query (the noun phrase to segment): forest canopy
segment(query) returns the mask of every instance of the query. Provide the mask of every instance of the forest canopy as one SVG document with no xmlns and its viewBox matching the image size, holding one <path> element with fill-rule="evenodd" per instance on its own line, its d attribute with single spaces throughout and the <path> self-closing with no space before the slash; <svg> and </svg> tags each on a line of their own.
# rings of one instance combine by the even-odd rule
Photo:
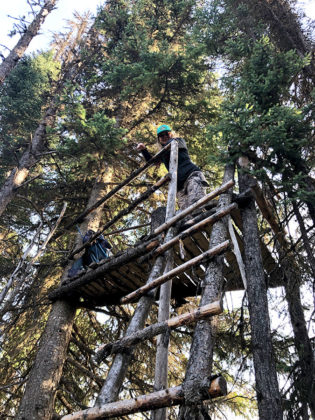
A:
<svg viewBox="0 0 315 420">
<path fill-rule="evenodd" d="M 262 279 L 266 308 L 264 321 L 274 363 L 274 372 L 265 372 L 278 387 L 279 418 L 308 420 L 315 417 L 314 303 L 315 291 L 314 227 L 315 221 L 314 137 L 315 97 L 314 27 L 301 12 L 295 0 L 241 0 L 108 0 L 99 6 L 95 16 L 75 14 L 66 31 L 56 32 L 48 50 L 18 55 L 14 48 L 0 64 L 0 264 L 1 268 L 0 287 L 0 418 L 53 419 L 94 406 L 112 364 L 113 355 L 99 363 L 94 356 L 101 345 L 114 342 L 122 337 L 136 309 L 136 304 L 86 307 L 70 301 L 52 302 L 47 295 L 68 277 L 69 256 L 80 244 L 87 229 L 100 230 L 168 172 L 162 166 L 152 166 L 83 220 L 82 214 L 145 163 L 136 147 L 139 142 L 145 143 L 152 154 L 157 153 L 156 129 L 161 123 L 170 125 L 177 137 L 185 138 L 192 159 L 205 174 L 209 192 L 220 186 L 227 167 L 238 166 L 236 185 L 230 199 L 238 204 L 244 218 L 248 202 L 257 220 L 257 237 L 275 263 L 281 287 L 269 288 L 270 274 L 264 271 Z M 269 386 L 257 374 L 257 354 L 255 350 L 255 325 L 258 307 L 249 291 L 223 292 L 224 312 L 215 318 L 215 342 L 212 356 L 212 374 L 222 374 L 227 381 L 228 395 L 205 402 L 196 419 L 267 419 L 268 415 L 261 406 L 261 396 Z M 150 234 L 151 216 L 155 210 L 167 204 L 167 189 L 165 185 L 103 232 L 112 245 L 111 254 L 116 255 L 134 246 Z M 136 347 L 119 391 L 119 400 L 153 392 L 156 339 L 151 338 Z M 168 383 L 170 387 L 181 385 L 191 362 L 189 357 L 194 325 L 172 330 L 169 351 Z M 31 0 L 34 19 L 39 18 L 36 31 L 22 19 L 17 27 L 22 38 L 35 36 L 42 22 L 43 9 L 52 14 L 56 1 Z M 201 286 L 193 297 L 171 300 L 171 316 L 196 310 L 201 300 Z M 30 417 L 31 393 L 43 389 L 43 399 L 37 403 L 45 408 Z M 55 344 L 56 366 L 44 354 L 45 343 L 51 347 Z M 145 325 L 157 322 L 157 306 L 153 305 Z M 233 225 L 242 240 L 246 241 L 246 222 L 243 218 L 243 227 Z M 172 406 L 169 419 L 184 418 L 181 409 Z M 151 418 L 148 411 L 136 417 L 126 415 L 119 418 Z M 255 182 L 256 204 L 248 194 Z M 258 210 L 259 197 L 264 197 L 264 211 Z M 239 167 L 240 158 L 247 161 L 247 167 Z M 46 374 L 34 370 L 45 365 Z"/>
</svg>

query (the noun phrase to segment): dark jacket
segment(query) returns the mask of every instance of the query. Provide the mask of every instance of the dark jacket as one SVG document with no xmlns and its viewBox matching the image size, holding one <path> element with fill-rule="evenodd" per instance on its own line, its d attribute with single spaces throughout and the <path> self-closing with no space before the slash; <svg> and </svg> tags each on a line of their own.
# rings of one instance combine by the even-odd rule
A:
<svg viewBox="0 0 315 420">
<path fill-rule="evenodd" d="M 178 191 L 182 189 L 186 180 L 191 173 L 196 171 L 200 171 L 200 168 L 191 161 L 185 141 L 181 138 L 172 138 L 166 143 L 168 144 L 172 141 L 176 140 L 179 146 L 178 153 L 178 170 L 177 189 Z M 167 170 L 169 170 L 170 150 L 167 150 L 161 157 L 160 161 L 166 166 Z M 146 161 L 151 160 L 152 156 L 148 150 L 145 149 L 141 151 Z"/>
</svg>

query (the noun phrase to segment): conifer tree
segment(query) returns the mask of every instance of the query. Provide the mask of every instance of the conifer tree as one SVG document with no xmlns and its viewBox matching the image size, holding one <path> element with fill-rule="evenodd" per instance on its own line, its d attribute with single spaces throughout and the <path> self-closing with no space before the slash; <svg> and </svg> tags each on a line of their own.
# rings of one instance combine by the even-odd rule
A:
<svg viewBox="0 0 315 420">
<path fill-rule="evenodd" d="M 15 47 L 11 50 L 9 55 L 4 59 L 0 66 L 0 83 L 2 83 L 16 65 L 23 55 L 32 40 L 37 34 L 41 26 L 45 20 L 47 16 L 55 7 L 57 0 L 46 0 L 41 6 L 40 10 L 36 15 L 35 13 L 34 19 L 31 24 L 27 28 L 24 23 L 20 29 L 18 30 L 21 31 L 21 37 Z M 36 4 L 35 2 L 31 2 L 33 8 Z"/>
</svg>

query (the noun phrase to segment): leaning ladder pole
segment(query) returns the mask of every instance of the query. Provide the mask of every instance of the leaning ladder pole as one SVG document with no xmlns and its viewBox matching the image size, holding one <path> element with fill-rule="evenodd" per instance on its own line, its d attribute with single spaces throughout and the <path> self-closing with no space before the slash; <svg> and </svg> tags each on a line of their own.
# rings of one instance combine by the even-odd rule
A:
<svg viewBox="0 0 315 420">
<path fill-rule="evenodd" d="M 159 391 L 167 388 L 168 382 L 167 378 L 168 374 L 168 361 L 169 339 L 169 332 L 157 336 L 157 347 L 155 369 L 154 391 Z M 174 217 L 175 213 L 177 186 L 178 151 L 178 145 L 177 141 L 173 141 L 171 147 L 169 170 L 171 176 L 171 180 L 169 185 L 167 206 L 166 213 L 166 221 Z M 170 304 L 172 285 L 172 279 L 160 286 L 160 291 L 158 317 L 158 322 L 162 322 L 168 320 L 170 316 Z M 174 263 L 174 252 L 172 248 L 165 252 L 166 265 L 164 272 L 167 272 L 172 270 Z M 167 408 L 164 407 L 151 412 L 151 420 L 166 420 L 167 416 Z M 175 228 L 171 226 L 166 236 L 167 240 L 164 242 L 173 238 Z"/>
</svg>

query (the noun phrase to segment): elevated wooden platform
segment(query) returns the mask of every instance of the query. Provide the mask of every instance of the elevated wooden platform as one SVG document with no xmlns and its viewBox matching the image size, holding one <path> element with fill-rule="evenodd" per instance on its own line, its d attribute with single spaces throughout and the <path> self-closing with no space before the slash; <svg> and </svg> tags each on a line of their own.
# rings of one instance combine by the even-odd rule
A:
<svg viewBox="0 0 315 420">
<path fill-rule="evenodd" d="M 146 284 L 154 259 L 152 258 L 145 262 L 140 263 L 138 259 L 159 244 L 154 237 L 150 241 L 138 246 L 96 263 L 91 264 L 89 268 L 74 278 L 68 279 L 59 287 L 48 296 L 53 300 L 61 298 L 79 301 L 81 305 L 90 307 L 119 304 L 122 297 Z M 200 295 L 200 284 L 205 274 L 205 264 L 199 264 L 174 278 L 172 295 L 179 305 L 185 297 Z M 181 252 L 179 244 L 174 246 L 175 254 L 175 266 L 178 266 L 209 249 L 209 236 L 212 227 L 208 225 L 201 230 L 184 239 L 181 245 Z M 224 276 L 226 280 L 225 289 L 229 291 L 244 289 L 238 265 L 234 254 L 231 250 L 224 253 Z M 269 287 L 279 286 L 279 274 L 276 263 L 265 245 L 261 243 L 262 251 L 267 283 Z M 238 226 L 240 220 L 239 211 L 234 209 L 232 216 Z M 235 231 L 238 241 L 241 252 L 243 248 L 242 240 L 239 234 Z"/>
</svg>

